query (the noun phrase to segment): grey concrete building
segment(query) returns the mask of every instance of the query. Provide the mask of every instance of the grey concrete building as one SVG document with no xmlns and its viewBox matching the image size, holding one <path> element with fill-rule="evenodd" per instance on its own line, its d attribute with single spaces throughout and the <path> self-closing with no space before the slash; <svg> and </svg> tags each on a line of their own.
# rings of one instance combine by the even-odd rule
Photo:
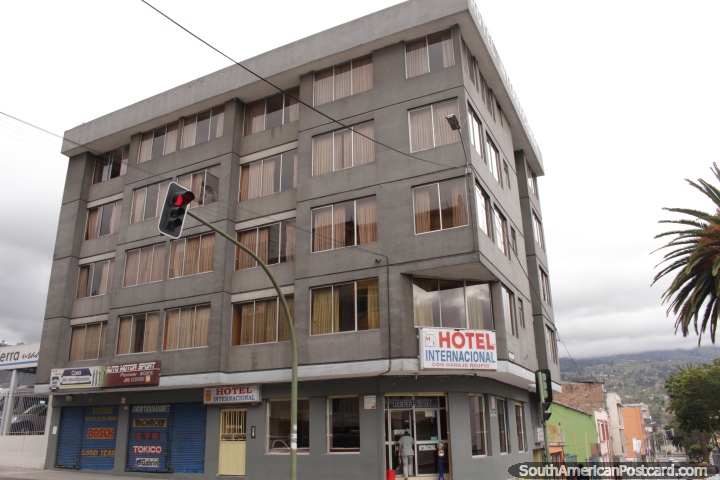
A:
<svg viewBox="0 0 720 480">
<path fill-rule="evenodd" d="M 476 5 L 472 0 L 411 0 L 244 61 L 242 65 L 265 76 L 283 92 L 234 65 L 66 131 L 63 152 L 69 159 L 46 312 L 36 388 L 54 396 L 46 467 L 92 469 L 130 476 L 151 471 L 197 479 L 231 475 L 257 479 L 286 478 L 289 467 L 290 351 L 286 322 L 269 279 L 250 257 L 190 217 L 179 240 L 173 241 L 157 233 L 158 207 L 171 180 L 187 186 L 197 193 L 193 211 L 256 251 L 268 264 L 292 306 L 299 353 L 298 478 L 383 478 L 397 467 L 396 439 L 408 428 L 415 441 L 414 476 L 435 478 L 439 472 L 438 442 L 443 442 L 445 479 L 506 478 L 509 465 L 532 460 L 539 450 L 534 371 L 544 367 L 560 378 L 537 177 L 543 175 L 542 156 Z M 454 115 L 461 128 L 455 131 L 446 117 Z"/>
</svg>

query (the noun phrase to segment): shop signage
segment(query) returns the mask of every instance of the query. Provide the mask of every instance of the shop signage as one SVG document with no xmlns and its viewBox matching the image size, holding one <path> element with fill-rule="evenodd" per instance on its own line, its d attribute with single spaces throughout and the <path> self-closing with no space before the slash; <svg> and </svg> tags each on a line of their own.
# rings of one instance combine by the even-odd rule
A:
<svg viewBox="0 0 720 480">
<path fill-rule="evenodd" d="M 429 328 L 421 328 L 419 337 L 420 349 L 420 369 L 451 369 L 474 370 L 497 370 L 496 338 L 494 331 L 484 330 L 464 330 Z"/>
<path fill-rule="evenodd" d="M 105 367 L 92 366 L 94 367 L 73 368 L 63 369 L 52 369 L 51 373 L 50 390 L 66 389 L 96 388 L 101 386 L 104 376 Z"/>
<path fill-rule="evenodd" d="M 105 372 L 103 388 L 139 386 L 155 386 L 159 385 L 160 379 L 160 373 L 161 361 L 151 361 L 147 362 L 107 366 Z"/>
<path fill-rule="evenodd" d="M 115 428 L 87 428 L 87 439 L 113 439 L 115 436 Z"/>
<path fill-rule="evenodd" d="M 137 458 L 135 462 L 135 467 L 150 468 L 159 468 L 160 458 Z"/>
<path fill-rule="evenodd" d="M 0 370 L 9 370 L 21 368 L 37 367 L 40 344 L 34 344 L 10 346 L 0 347 Z"/>
<path fill-rule="evenodd" d="M 230 386 L 208 387 L 204 389 L 204 404 L 227 404 L 250 403 L 260 403 L 262 399 L 259 385 L 246 385 L 242 386 Z"/>
<path fill-rule="evenodd" d="M 393 399 L 391 404 L 391 408 L 439 408 L 439 403 L 437 398 L 419 398 L 417 399 Z"/>
</svg>

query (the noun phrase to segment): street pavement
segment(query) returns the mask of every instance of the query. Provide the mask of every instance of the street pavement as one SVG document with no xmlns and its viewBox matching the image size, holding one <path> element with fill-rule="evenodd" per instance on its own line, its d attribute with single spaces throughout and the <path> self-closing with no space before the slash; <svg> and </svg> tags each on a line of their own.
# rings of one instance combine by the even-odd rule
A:
<svg viewBox="0 0 720 480">
<path fill-rule="evenodd" d="M 76 470 L 41 470 L 26 468 L 0 467 L 0 479 L 7 480 L 107 480 L 110 478 L 119 478 L 109 474 L 89 473 Z"/>
</svg>

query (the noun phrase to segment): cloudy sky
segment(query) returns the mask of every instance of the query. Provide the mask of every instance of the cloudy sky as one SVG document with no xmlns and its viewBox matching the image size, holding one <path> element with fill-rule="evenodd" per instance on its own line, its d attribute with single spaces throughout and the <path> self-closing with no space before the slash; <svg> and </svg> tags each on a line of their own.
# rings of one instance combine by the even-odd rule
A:
<svg viewBox="0 0 720 480">
<path fill-rule="evenodd" d="M 720 65 L 718 61 L 720 1 L 584 1 L 476 0 L 543 152 L 546 174 L 539 182 L 554 304 L 562 355 L 577 358 L 634 351 L 694 347 L 698 339 L 675 336 L 673 319 L 667 317 L 659 299 L 666 283 L 650 288 L 655 266 L 662 257 L 650 253 L 662 244 L 652 237 L 663 230 L 659 220 L 672 217 L 661 208 L 679 206 L 710 209 L 709 203 L 685 183 L 684 179 L 710 178 L 710 167 L 718 158 L 717 150 L 700 145 L 720 132 Z M 0 223 L 0 338 L 10 342 L 39 342 L 67 161 L 59 152 L 61 140 L 12 119 L 7 114 L 59 134 L 72 127 L 227 66 L 229 62 L 180 30 L 139 1 L 128 0 L 49 2 L 1 2 L 0 35 L 2 75 L 0 101 L 0 161 L 6 173 Z M 392 0 L 368 0 L 350 3 L 323 1 L 228 2 L 151 0 L 150 2 L 235 59 L 242 60 L 399 2 Z"/>
</svg>

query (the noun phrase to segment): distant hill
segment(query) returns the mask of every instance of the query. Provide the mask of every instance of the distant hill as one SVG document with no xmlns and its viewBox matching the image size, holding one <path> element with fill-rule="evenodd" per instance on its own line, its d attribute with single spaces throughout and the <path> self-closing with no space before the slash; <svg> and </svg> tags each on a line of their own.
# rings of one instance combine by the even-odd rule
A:
<svg viewBox="0 0 720 480">
<path fill-rule="evenodd" d="M 674 350 L 656 351 L 579 359 L 561 358 L 560 363 L 562 381 L 598 381 L 605 382 L 605 391 L 618 393 L 624 404 L 637 403 L 649 404 L 654 421 L 664 424 L 670 422 L 673 416 L 664 410 L 667 402 L 664 381 L 682 365 L 712 363 L 713 359 L 720 357 L 720 346 L 705 346 L 689 350 L 678 349 Z"/>
</svg>

